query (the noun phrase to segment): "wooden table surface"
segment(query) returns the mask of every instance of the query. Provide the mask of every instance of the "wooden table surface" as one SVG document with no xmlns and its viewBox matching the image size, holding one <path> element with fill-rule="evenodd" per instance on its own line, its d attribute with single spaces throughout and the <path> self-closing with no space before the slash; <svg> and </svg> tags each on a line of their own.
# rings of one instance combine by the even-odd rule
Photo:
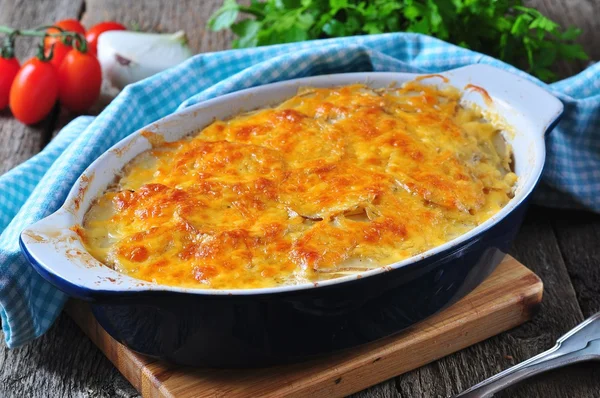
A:
<svg viewBox="0 0 600 398">
<path fill-rule="evenodd" d="M 537 273 L 545 283 L 545 293 L 540 312 L 526 324 L 426 366 L 358 393 L 359 397 L 446 397 L 552 346 L 556 338 L 600 308 L 600 216 L 583 212 L 561 211 L 532 207 L 514 246 L 510 253 Z M 0 397 L 33 397 L 135 397 L 139 395 L 68 317 L 62 315 L 46 335 L 22 348 L 7 350 L 2 337 L 0 345 Z M 204 23 L 221 0 L 150 1 L 88 0 L 40 0 L 36 1 L 0 0 L 0 24 L 23 28 L 45 25 L 62 18 L 79 18 L 88 27 L 102 20 L 114 19 L 129 25 L 137 23 L 142 30 L 172 31 L 185 29 L 196 52 L 226 49 L 231 39 L 230 34 L 208 32 Z M 7 111 L 0 112 L 0 174 L 39 152 L 73 116 L 56 109 L 44 122 L 32 127 L 24 126 L 12 118 Z M 497 395 L 503 397 L 600 397 L 600 364 L 588 363 L 557 370 L 534 378 Z M 526 4 L 536 6 L 546 14 L 566 25 L 575 25 L 586 31 L 580 41 L 594 60 L 600 60 L 600 0 L 528 0 Z M 22 59 L 34 54 L 35 46 L 32 38 L 19 39 L 17 54 Z M 564 77 L 582 70 L 584 64 L 558 65 Z"/>
</svg>

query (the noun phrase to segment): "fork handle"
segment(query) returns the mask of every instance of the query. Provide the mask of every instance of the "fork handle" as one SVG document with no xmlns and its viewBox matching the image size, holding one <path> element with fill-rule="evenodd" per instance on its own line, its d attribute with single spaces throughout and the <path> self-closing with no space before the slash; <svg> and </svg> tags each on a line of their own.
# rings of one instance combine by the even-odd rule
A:
<svg viewBox="0 0 600 398">
<path fill-rule="evenodd" d="M 537 374 L 574 363 L 590 360 L 595 358 L 588 349 L 593 348 L 589 345 L 580 350 L 566 353 L 562 355 L 559 353 L 560 347 L 555 347 L 529 360 L 511 367 L 500 373 L 487 379 L 456 396 L 463 398 L 481 398 L 490 397 L 495 393 L 521 381 Z M 600 341 L 597 341 L 599 347 L 594 347 L 597 350 L 600 346 Z"/>
</svg>

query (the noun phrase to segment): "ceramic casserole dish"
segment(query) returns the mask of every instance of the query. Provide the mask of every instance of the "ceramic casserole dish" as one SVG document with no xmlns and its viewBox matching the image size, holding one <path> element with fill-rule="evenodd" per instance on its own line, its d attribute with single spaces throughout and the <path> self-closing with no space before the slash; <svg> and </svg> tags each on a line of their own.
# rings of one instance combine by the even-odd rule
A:
<svg viewBox="0 0 600 398">
<path fill-rule="evenodd" d="M 103 265 L 88 253 L 71 227 L 79 225 L 95 197 L 114 181 L 117 174 L 135 156 L 151 148 L 152 144 L 141 132 L 151 132 L 162 135 L 166 141 L 174 141 L 209 124 L 215 119 L 223 119 L 241 112 L 277 104 L 295 95 L 299 87 L 330 87 L 361 83 L 373 88 L 381 88 L 415 79 L 418 75 L 405 73 L 367 72 L 308 77 L 261 86 L 233 93 L 189 107 L 156 122 L 124 139 L 92 163 L 75 184 L 64 204 L 58 211 L 24 230 L 21 235 L 21 245 L 24 255 L 45 279 L 72 297 L 89 301 L 97 321 L 118 341 L 137 352 L 185 365 L 220 367 L 254 367 L 296 361 L 352 347 L 395 334 L 452 304 L 474 289 L 495 269 L 509 248 L 519 228 L 531 193 L 539 180 L 545 161 L 544 137 L 556 124 L 564 108 L 560 101 L 533 83 L 510 73 L 485 65 L 474 65 L 441 73 L 450 84 L 462 90 L 469 84 L 483 88 L 490 98 L 479 90 L 465 90 L 462 100 L 499 115 L 515 131 L 505 137 L 513 148 L 514 168 L 518 181 L 514 198 L 496 214 L 472 230 L 442 245 L 414 257 L 363 273 L 320 282 L 269 288 L 228 290 L 186 288 L 156 284 L 132 278 Z M 433 76 L 422 81 L 439 85 L 441 78 Z"/>
</svg>

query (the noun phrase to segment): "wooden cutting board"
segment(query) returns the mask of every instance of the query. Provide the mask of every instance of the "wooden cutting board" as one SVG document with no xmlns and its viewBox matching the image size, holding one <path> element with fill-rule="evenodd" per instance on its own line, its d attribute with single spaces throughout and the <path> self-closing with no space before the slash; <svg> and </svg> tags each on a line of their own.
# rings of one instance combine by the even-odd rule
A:
<svg viewBox="0 0 600 398">
<path fill-rule="evenodd" d="M 144 397 L 281 397 L 339 397 L 358 391 L 431 362 L 516 326 L 530 319 L 542 297 L 543 285 L 540 279 L 531 271 L 508 255 L 491 276 L 470 294 L 449 308 L 400 334 L 342 353 L 304 363 L 254 370 L 224 370 L 187 368 L 168 364 L 133 352 L 114 340 L 99 326 L 86 303 L 80 301 L 70 300 L 66 311 L 121 372 Z"/>
</svg>

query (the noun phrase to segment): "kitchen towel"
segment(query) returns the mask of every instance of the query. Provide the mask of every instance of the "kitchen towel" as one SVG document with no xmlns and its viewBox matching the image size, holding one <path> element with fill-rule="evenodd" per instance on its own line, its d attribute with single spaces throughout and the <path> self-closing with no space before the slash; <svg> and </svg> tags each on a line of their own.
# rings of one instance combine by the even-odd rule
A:
<svg viewBox="0 0 600 398">
<path fill-rule="evenodd" d="M 200 54 L 176 67 L 125 88 L 119 96 L 97 117 L 80 117 L 68 124 L 42 152 L 0 177 L 0 268 L 0 299 L 2 324 L 7 345 L 12 348 L 21 345 L 45 333 L 62 310 L 66 296 L 44 280 L 36 273 L 20 253 L 18 239 L 22 229 L 60 208 L 73 183 L 90 163 L 115 143 L 142 127 L 181 108 L 234 91 L 282 80 L 321 74 L 368 71 L 385 71 L 434 73 L 475 63 L 484 63 L 504 69 L 531 80 L 558 96 L 566 106 L 562 121 L 547 139 L 548 156 L 542 184 L 536 192 L 536 202 L 548 206 L 587 209 L 600 212 L 600 64 L 593 65 L 576 76 L 548 85 L 513 67 L 490 57 L 423 35 L 407 33 L 377 35 L 342 38 Z"/>
</svg>

